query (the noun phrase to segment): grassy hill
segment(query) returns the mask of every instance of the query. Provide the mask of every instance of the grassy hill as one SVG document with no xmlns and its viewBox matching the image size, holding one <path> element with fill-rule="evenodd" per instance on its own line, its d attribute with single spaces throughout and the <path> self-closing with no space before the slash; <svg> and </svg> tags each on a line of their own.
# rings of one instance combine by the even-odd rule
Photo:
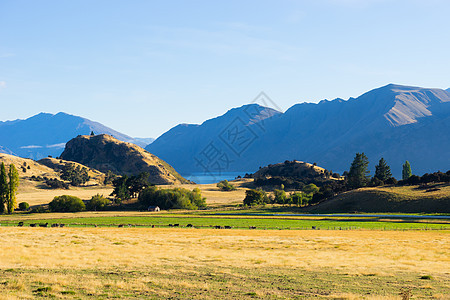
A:
<svg viewBox="0 0 450 300">
<path fill-rule="evenodd" d="M 102 185 L 105 179 L 105 174 L 97 170 L 76 162 L 59 159 L 48 157 L 38 161 L 39 164 L 44 165 L 58 172 L 62 170 L 66 164 L 74 164 L 76 168 L 78 166 L 81 168 L 85 168 L 88 170 L 88 174 L 90 177 L 90 181 L 86 184 L 89 185 Z"/>
<path fill-rule="evenodd" d="M 313 212 L 327 213 L 332 212 L 390 212 L 415 213 L 450 213 L 450 184 L 438 184 L 424 188 L 417 186 L 389 187 L 363 188 L 343 193 L 335 197 L 307 209 L 308 211 Z"/>
</svg>

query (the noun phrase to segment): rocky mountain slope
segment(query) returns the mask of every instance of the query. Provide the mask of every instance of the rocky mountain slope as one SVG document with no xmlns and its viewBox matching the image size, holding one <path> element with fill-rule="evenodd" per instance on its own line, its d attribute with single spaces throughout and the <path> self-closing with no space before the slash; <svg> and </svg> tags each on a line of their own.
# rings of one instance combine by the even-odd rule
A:
<svg viewBox="0 0 450 300">
<path fill-rule="evenodd" d="M 49 155 L 54 156 L 59 156 L 63 150 L 66 142 L 79 135 L 90 134 L 92 130 L 96 134 L 106 133 L 114 136 L 118 139 L 127 142 L 131 142 L 144 147 L 153 140 L 151 139 L 145 139 L 133 138 L 105 126 L 99 123 L 84 118 L 63 113 L 54 114 L 41 113 L 25 120 L 20 120 L 0 122 L 0 152 L 6 153 L 38 160 Z"/>
<path fill-rule="evenodd" d="M 324 100 L 316 104 L 303 103 L 292 106 L 284 114 L 277 113 L 261 122 L 237 122 L 228 116 L 238 111 L 244 114 L 245 107 L 232 110 L 220 117 L 205 122 L 201 125 L 180 125 L 172 129 L 145 148 L 165 160 L 184 173 L 211 171 L 232 171 L 255 172 L 260 166 L 277 163 L 287 160 L 299 160 L 313 162 L 335 172 L 342 172 L 348 169 L 356 152 L 365 152 L 371 162 L 370 167 L 373 174 L 375 165 L 382 156 L 386 159 L 395 177 L 400 177 L 402 163 L 406 160 L 410 161 L 414 173 L 418 174 L 450 168 L 450 92 L 445 90 L 405 86 L 390 84 L 349 100 L 337 99 L 330 101 Z"/>
<path fill-rule="evenodd" d="M 109 170 L 116 174 L 134 175 L 144 171 L 150 174 L 149 182 L 156 184 L 170 184 L 185 183 L 188 181 L 182 177 L 168 164 L 154 155 L 135 145 L 130 143 L 123 142 L 107 134 L 102 134 L 93 136 L 87 135 L 77 137 L 71 140 L 67 143 L 64 151 L 61 155 L 62 159 L 78 162 L 101 171 L 105 172 Z"/>
</svg>

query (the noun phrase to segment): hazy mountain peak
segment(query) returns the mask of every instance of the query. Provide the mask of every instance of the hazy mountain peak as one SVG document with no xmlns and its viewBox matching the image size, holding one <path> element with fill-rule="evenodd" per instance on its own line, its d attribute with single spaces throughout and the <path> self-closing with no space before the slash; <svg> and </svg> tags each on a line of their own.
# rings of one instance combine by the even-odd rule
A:
<svg viewBox="0 0 450 300">
<path fill-rule="evenodd" d="M 22 120 L 21 119 L 12 121 L 0 122 L 0 145 L 4 149 L 0 152 L 14 153 L 20 156 L 35 159 L 39 159 L 50 155 L 55 156 L 59 156 L 64 148 L 65 143 L 76 136 L 90 134 L 92 131 L 97 134 L 104 133 L 110 134 L 123 141 L 135 143 L 144 148 L 149 140 L 145 139 L 135 139 L 103 125 L 85 118 L 62 112 L 55 114 L 42 112 L 29 118 Z"/>
</svg>

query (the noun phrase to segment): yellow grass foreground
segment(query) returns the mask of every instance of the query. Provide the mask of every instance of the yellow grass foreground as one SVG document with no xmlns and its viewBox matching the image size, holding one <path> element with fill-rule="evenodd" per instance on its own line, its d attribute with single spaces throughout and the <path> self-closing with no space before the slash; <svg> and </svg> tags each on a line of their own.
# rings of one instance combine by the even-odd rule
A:
<svg viewBox="0 0 450 300">
<path fill-rule="evenodd" d="M 33 228 L 1 227 L 0 232 L 0 275 L 0 299 L 6 299 L 43 297 L 107 299 L 112 297 L 157 299 L 169 297 L 189 299 L 228 299 L 257 298 L 274 299 L 297 298 L 355 299 L 401 299 L 410 296 L 414 299 L 445 299 L 450 293 L 450 236 L 448 232 L 355 231 L 274 231 L 125 228 Z"/>
</svg>

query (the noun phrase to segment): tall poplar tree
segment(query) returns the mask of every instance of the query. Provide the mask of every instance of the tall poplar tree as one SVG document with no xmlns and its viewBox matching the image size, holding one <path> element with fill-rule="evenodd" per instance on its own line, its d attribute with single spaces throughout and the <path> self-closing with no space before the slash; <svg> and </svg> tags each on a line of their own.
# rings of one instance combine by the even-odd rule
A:
<svg viewBox="0 0 450 300">
<path fill-rule="evenodd" d="M 8 177 L 9 180 L 8 185 L 8 195 L 6 203 L 6 206 L 8 214 L 10 214 L 13 212 L 16 205 L 16 195 L 17 189 L 19 185 L 19 177 L 18 172 L 14 164 L 10 164 L 9 168 Z"/>
<path fill-rule="evenodd" d="M 8 196 L 8 189 L 9 191 L 8 184 L 8 177 L 4 163 L 2 162 L 0 166 L 0 213 L 4 213 L 5 209 L 5 203 L 7 202 Z"/>
<path fill-rule="evenodd" d="M 409 179 L 412 175 L 411 166 L 409 162 L 410 161 L 405 161 L 404 165 L 403 163 L 402 175 L 402 179 L 405 180 Z"/>
<path fill-rule="evenodd" d="M 357 153 L 351 165 L 350 170 L 347 176 L 348 182 L 349 187 L 354 188 L 358 188 L 363 187 L 367 185 L 369 181 L 369 173 L 368 166 L 369 162 L 367 156 L 363 153 Z"/>
</svg>

